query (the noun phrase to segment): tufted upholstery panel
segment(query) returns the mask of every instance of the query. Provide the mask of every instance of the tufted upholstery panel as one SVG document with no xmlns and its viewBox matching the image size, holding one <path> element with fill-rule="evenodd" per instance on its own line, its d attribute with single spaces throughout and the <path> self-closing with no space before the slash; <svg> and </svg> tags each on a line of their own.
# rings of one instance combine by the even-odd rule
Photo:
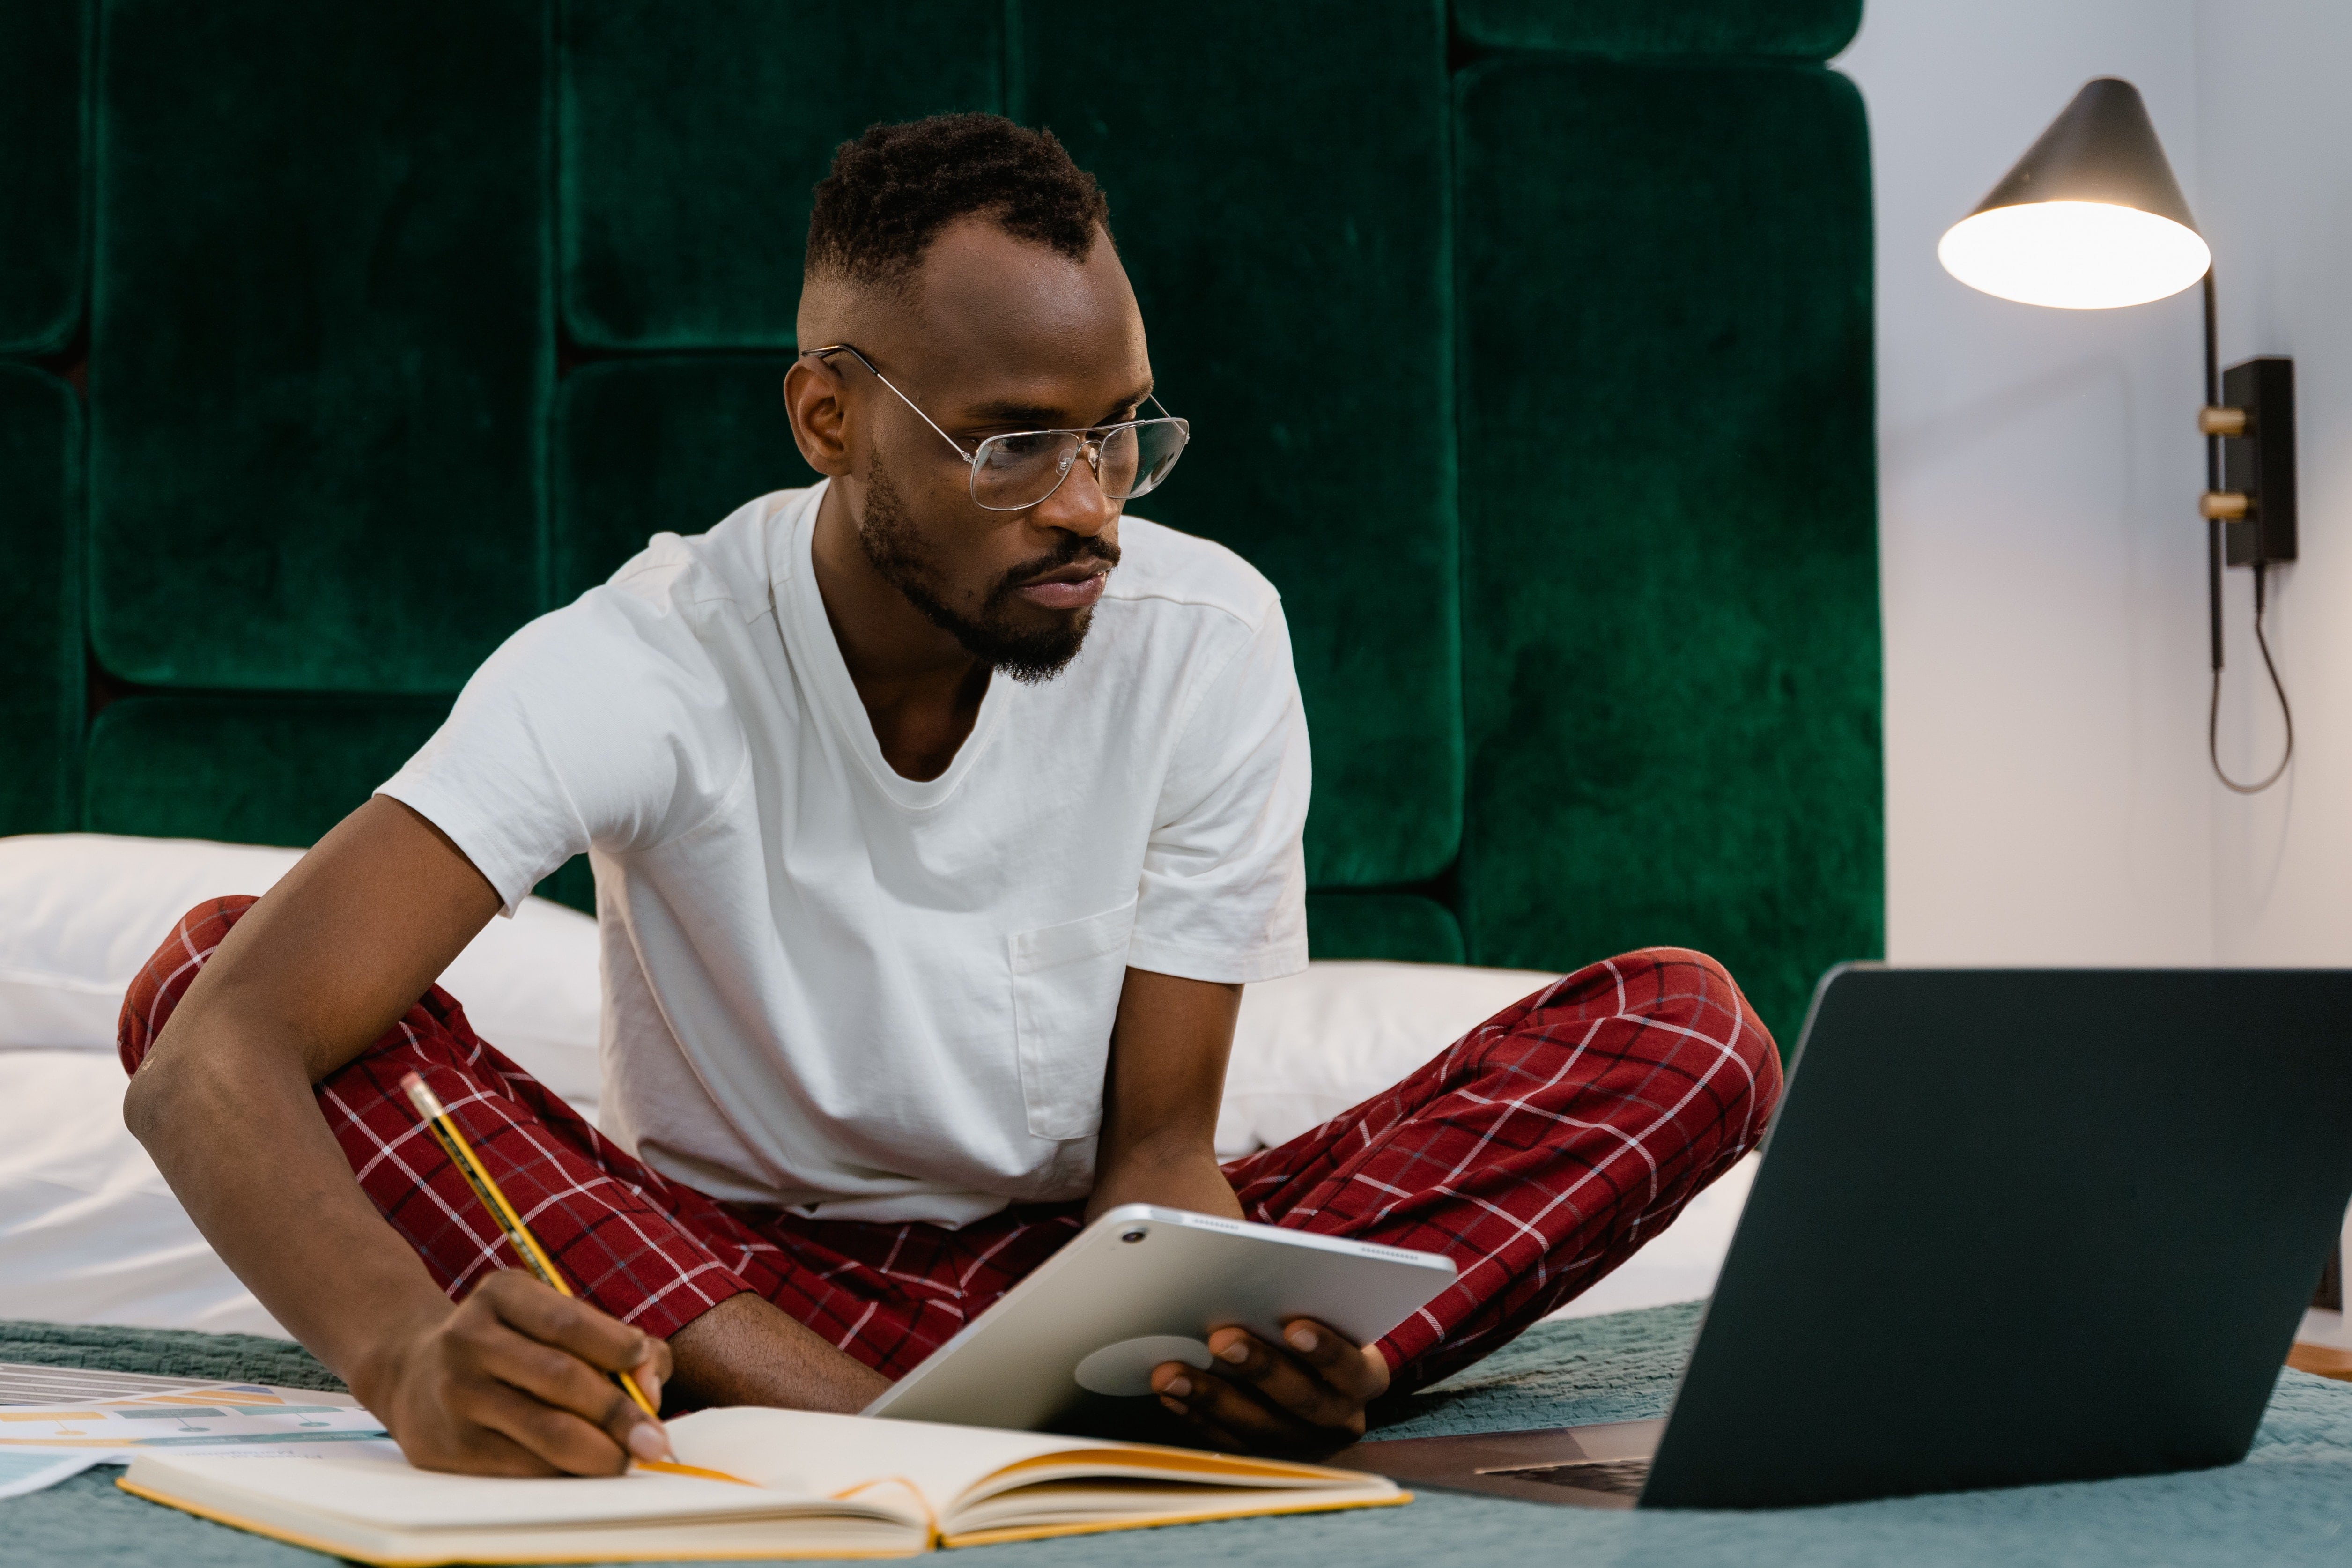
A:
<svg viewBox="0 0 2352 1568">
<path fill-rule="evenodd" d="M 1315 952 L 1564 969 L 1646 942 L 1705 946 L 1732 965 L 1785 1043 L 1821 967 L 1879 951 L 1881 883 L 1866 134 L 1853 89 L 1818 64 L 1853 34 L 1857 0 L 1307 0 L 1103 11 L 1067 0 L 887 0 L 844 11 L 798 0 L 20 1 L 0 21 L 0 660 L 1 832 L 73 826 L 307 844 L 399 763 L 488 649 L 527 618 L 600 581 L 656 531 L 698 531 L 758 492 L 807 481 L 781 415 L 808 198 L 835 143 L 878 120 L 980 107 L 1052 127 L 1105 184 L 1168 405 L 1196 421 L 1195 448 L 1144 514 L 1232 543 L 1284 591 L 1317 751 L 1309 852 Z M 592 880 L 577 862 L 550 889 L 586 906 Z"/>
<path fill-rule="evenodd" d="M 1465 650 L 1473 790 L 1460 884 L 1473 963 L 1546 969 L 1652 943 L 1700 947 L 1725 962 L 1790 1044 L 1816 976 L 1838 958 L 1881 951 L 1881 814 L 1867 145 L 1860 98 L 1842 76 L 1806 65 L 1643 63 L 1516 58 L 1479 66 L 1458 79 L 1463 323 L 1464 460 Z"/>
</svg>

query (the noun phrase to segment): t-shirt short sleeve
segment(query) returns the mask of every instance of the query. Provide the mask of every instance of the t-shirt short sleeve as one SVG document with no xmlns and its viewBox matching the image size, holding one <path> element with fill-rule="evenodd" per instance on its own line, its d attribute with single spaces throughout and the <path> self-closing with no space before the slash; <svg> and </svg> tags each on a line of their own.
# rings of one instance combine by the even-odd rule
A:
<svg viewBox="0 0 2352 1568">
<path fill-rule="evenodd" d="M 1285 620 L 1277 601 L 1269 605 L 1254 634 L 1232 652 L 1193 695 L 1163 784 L 1156 824 L 1146 852 L 1129 963 L 1148 971 L 1218 983 L 1253 983 L 1297 973 L 1307 964 L 1303 837 L 1311 782 L 1308 738 Z"/>
<path fill-rule="evenodd" d="M 732 725 L 695 725 L 696 713 L 724 712 L 724 700 L 690 630 L 673 614 L 607 586 L 524 626 L 500 647 L 467 683 L 447 720 L 415 755 L 376 792 L 405 803 L 449 837 L 495 888 L 510 916 L 538 881 L 591 847 L 619 853 L 649 847 L 701 821 L 720 800 L 745 760 Z"/>
</svg>

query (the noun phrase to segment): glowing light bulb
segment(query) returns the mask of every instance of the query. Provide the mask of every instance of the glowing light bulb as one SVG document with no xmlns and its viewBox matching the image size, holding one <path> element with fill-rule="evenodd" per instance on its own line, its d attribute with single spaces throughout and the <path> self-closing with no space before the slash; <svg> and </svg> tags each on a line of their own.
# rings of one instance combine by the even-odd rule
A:
<svg viewBox="0 0 2352 1568">
<path fill-rule="evenodd" d="M 2108 309 L 2144 303 L 2179 292 L 2198 281 L 2210 265 L 2210 249 L 2193 229 L 2166 217 L 2123 205 L 2081 201 L 2025 202 L 1980 211 L 1953 226 L 1938 243 L 1937 258 L 1955 279 L 1987 293 L 2023 303 L 2069 309 Z"/>
</svg>

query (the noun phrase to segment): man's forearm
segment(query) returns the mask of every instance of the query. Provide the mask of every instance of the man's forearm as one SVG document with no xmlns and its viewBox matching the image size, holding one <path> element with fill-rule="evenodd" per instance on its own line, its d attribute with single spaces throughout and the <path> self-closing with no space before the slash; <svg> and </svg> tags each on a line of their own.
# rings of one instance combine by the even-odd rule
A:
<svg viewBox="0 0 2352 1568">
<path fill-rule="evenodd" d="M 207 1240 L 274 1318 L 355 1388 L 367 1382 L 369 1356 L 414 1325 L 446 1312 L 449 1304 L 417 1258 L 367 1200 L 320 1112 L 296 1047 L 256 1048 L 230 1019 L 192 1018 L 144 1062 L 125 1097 L 125 1119 Z"/>
<path fill-rule="evenodd" d="M 1129 1147 L 1113 1165 L 1099 1172 L 1085 1214 L 1088 1221 L 1122 1204 L 1147 1203 L 1222 1216 L 1244 1217 L 1244 1211 L 1219 1166 L 1213 1150 L 1188 1140 L 1148 1142 Z"/>
<path fill-rule="evenodd" d="M 1130 967 L 1126 973 L 1112 1036 L 1095 1188 L 1086 1210 L 1088 1221 L 1122 1203 L 1150 1203 L 1221 1216 L 1241 1217 L 1243 1210 L 1218 1167 L 1213 1143 L 1223 1072 L 1240 1003 L 1240 984 L 1197 981 Z"/>
</svg>

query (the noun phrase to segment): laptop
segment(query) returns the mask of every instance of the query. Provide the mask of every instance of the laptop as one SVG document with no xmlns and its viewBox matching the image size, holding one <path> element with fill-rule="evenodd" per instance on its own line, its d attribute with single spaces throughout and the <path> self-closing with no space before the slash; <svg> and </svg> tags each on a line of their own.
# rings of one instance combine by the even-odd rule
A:
<svg viewBox="0 0 2352 1568">
<path fill-rule="evenodd" d="M 1832 971 L 1819 985 L 1757 1177 L 1667 1418 L 1531 1432 L 1358 1443 L 1328 1461 L 1403 1482 L 1588 1507 L 1752 1509 L 2138 1475 L 2230 1465 L 2244 1458 L 2352 1196 L 2352 971 L 1931 971 L 1854 964 Z"/>
</svg>

